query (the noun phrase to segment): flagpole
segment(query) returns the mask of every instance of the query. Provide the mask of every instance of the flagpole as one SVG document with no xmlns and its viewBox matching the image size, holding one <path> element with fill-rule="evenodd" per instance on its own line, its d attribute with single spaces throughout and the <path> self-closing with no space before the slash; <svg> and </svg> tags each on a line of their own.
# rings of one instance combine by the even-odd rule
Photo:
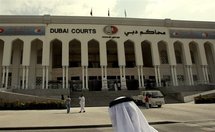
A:
<svg viewBox="0 0 215 132">
<path fill-rule="evenodd" d="M 124 11 L 125 19 L 127 16 L 127 14 L 125 9 Z"/>
<path fill-rule="evenodd" d="M 93 16 L 92 8 L 91 7 L 90 15 Z"/>
</svg>

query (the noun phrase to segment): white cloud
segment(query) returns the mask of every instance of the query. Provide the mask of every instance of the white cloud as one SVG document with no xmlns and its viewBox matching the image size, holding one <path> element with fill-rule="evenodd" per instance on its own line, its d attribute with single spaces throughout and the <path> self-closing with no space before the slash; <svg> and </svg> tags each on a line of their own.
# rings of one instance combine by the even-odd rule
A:
<svg viewBox="0 0 215 132">
<path fill-rule="evenodd" d="M 193 20 L 215 20 L 214 12 L 215 12 L 214 4 L 214 0 L 185 0 L 187 1 L 179 0 L 157 0 L 157 2 L 148 4 L 144 13 L 146 17 L 151 18 L 162 18 L 160 19 L 169 18 L 174 19 Z"/>
<path fill-rule="evenodd" d="M 4 1 L 6 0 L 0 0 L 0 14 L 3 15 L 42 15 L 46 14 L 55 15 L 68 15 L 73 16 L 71 15 L 78 16 L 89 16 L 91 8 L 93 9 L 93 15 L 100 16 L 107 16 L 108 8 L 110 8 L 110 10 L 114 9 L 114 8 L 116 4 L 116 0 L 107 0 L 109 1 L 103 0 L 10 0 Z M 115 14 L 114 12 L 113 15 Z"/>
<path fill-rule="evenodd" d="M 126 8 L 127 17 L 140 18 L 147 18 L 162 19 L 169 18 L 173 19 L 190 20 L 204 20 L 215 21 L 215 17 L 214 13 L 215 11 L 214 4 L 214 0 L 171 0 L 0 0 L 0 15 L 42 15 L 46 14 L 55 15 L 83 16 L 90 16 L 90 11 L 92 7 L 94 17 L 95 16 L 107 16 L 109 7 L 111 16 L 116 17 L 124 17 L 124 11 Z"/>
<path fill-rule="evenodd" d="M 0 0 L 1 5 L 0 6 L 0 14 L 5 15 L 37 15 L 42 14 L 46 12 L 52 12 L 57 5 L 59 1 L 59 0 L 26 0 L 10 0 L 4 1 L 6 0 Z"/>
</svg>

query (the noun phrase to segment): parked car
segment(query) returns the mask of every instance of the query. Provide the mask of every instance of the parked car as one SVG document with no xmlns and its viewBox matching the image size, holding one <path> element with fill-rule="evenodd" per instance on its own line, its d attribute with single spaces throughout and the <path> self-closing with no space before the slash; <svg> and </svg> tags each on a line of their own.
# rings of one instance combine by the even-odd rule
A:
<svg viewBox="0 0 215 132">
<path fill-rule="evenodd" d="M 132 96 L 132 97 L 137 105 L 145 104 L 145 99 L 147 95 L 149 98 L 149 106 L 152 107 L 156 106 L 160 108 L 161 106 L 165 104 L 164 97 L 162 93 L 158 90 L 147 90 L 145 91 L 141 91 L 140 95 L 134 96 Z"/>
</svg>

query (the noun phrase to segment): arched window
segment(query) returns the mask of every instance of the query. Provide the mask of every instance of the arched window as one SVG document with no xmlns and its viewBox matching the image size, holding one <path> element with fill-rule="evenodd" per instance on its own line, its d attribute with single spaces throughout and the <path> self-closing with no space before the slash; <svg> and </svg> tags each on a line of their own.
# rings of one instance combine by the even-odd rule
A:
<svg viewBox="0 0 215 132">
<path fill-rule="evenodd" d="M 42 64 L 42 49 L 43 45 L 42 47 L 43 43 L 41 40 L 37 39 L 36 39 L 32 41 L 31 44 L 31 56 L 35 56 L 32 54 L 35 54 L 34 51 L 36 51 L 36 57 L 33 59 L 33 57 L 31 61 L 36 61 L 36 64 Z"/>
<path fill-rule="evenodd" d="M 52 48 L 52 68 L 61 68 L 62 66 L 62 42 L 60 40 L 56 39 L 52 41 L 51 42 L 52 47 L 51 45 Z"/>
<path fill-rule="evenodd" d="M 134 43 L 132 41 L 128 40 L 124 42 L 125 56 L 126 64 L 126 68 L 131 68 L 135 67 L 135 58 L 134 47 Z"/>
<path fill-rule="evenodd" d="M 99 68 L 100 66 L 100 59 L 99 46 L 99 42 L 93 39 L 92 41 L 91 39 L 88 43 L 88 58 L 89 62 L 87 63 L 89 63 L 88 67 L 91 68 Z"/>
<path fill-rule="evenodd" d="M 176 50 L 175 52 L 176 60 L 177 65 L 178 64 L 182 64 L 182 60 L 180 51 Z"/>
<path fill-rule="evenodd" d="M 142 51 L 142 55 L 144 67 L 153 67 L 152 60 L 151 46 L 151 42 L 150 42 L 146 40 L 142 42 L 141 45 Z"/>
<path fill-rule="evenodd" d="M 118 64 L 118 56 L 117 47 L 117 43 L 115 42 L 116 41 L 110 40 L 106 42 L 107 52 L 107 58 L 108 66 L 106 67 L 111 68 L 118 68 L 119 67 Z"/>
<path fill-rule="evenodd" d="M 168 59 L 166 50 L 162 50 L 160 53 L 161 64 L 168 64 Z"/>
<path fill-rule="evenodd" d="M 69 42 L 69 67 L 81 67 L 81 42 L 79 40 L 75 39 L 73 39 L 73 40 Z"/>
<path fill-rule="evenodd" d="M 195 64 L 195 61 L 194 54 L 191 50 L 190 52 L 191 56 L 192 64 Z"/>
<path fill-rule="evenodd" d="M 37 64 L 42 64 L 42 49 L 37 49 Z"/>
</svg>

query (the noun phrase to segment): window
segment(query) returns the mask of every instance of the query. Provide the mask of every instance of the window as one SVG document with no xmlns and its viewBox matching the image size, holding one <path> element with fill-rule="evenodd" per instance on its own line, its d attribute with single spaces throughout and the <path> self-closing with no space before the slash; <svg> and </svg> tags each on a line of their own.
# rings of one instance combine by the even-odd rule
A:
<svg viewBox="0 0 215 132">
<path fill-rule="evenodd" d="M 195 64 L 195 61 L 194 54 L 191 50 L 190 52 L 191 56 L 192 64 Z"/>
<path fill-rule="evenodd" d="M 182 64 L 182 60 L 180 51 L 177 51 L 176 49 L 175 53 L 176 59 L 176 63 L 178 64 Z"/>
<path fill-rule="evenodd" d="M 38 86 L 42 84 L 42 77 L 36 77 L 36 86 Z"/>
<path fill-rule="evenodd" d="M 179 81 L 184 81 L 184 76 L 182 75 L 177 75 L 178 82 Z"/>
<path fill-rule="evenodd" d="M 78 76 L 73 76 L 75 77 L 71 77 L 71 80 L 80 80 L 80 77 Z"/>
<path fill-rule="evenodd" d="M 42 49 L 38 50 L 37 51 L 37 64 L 42 64 Z"/>
<path fill-rule="evenodd" d="M 160 53 L 161 64 L 168 64 L 168 58 L 166 50 L 162 50 Z"/>
</svg>

